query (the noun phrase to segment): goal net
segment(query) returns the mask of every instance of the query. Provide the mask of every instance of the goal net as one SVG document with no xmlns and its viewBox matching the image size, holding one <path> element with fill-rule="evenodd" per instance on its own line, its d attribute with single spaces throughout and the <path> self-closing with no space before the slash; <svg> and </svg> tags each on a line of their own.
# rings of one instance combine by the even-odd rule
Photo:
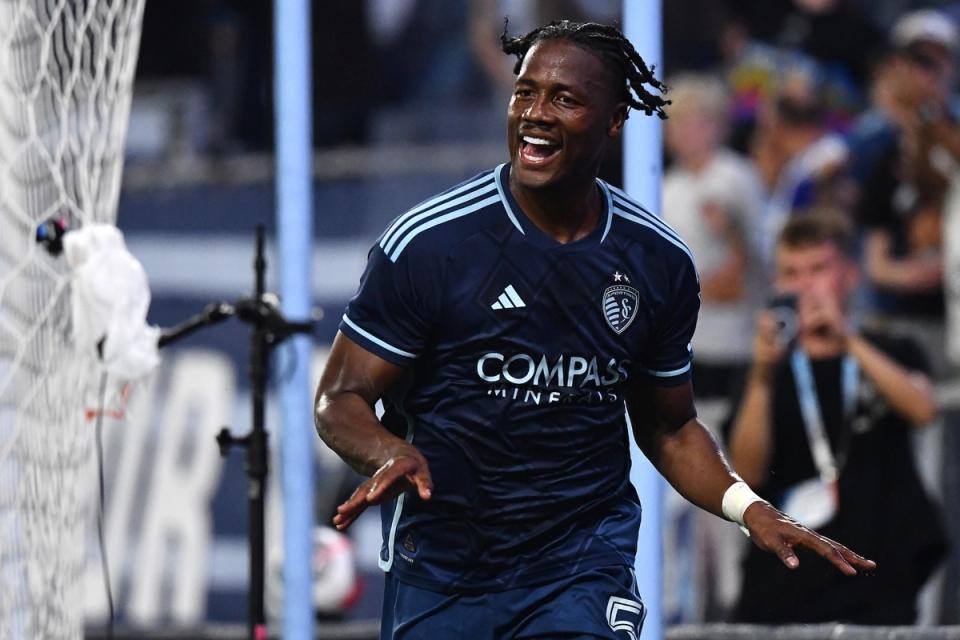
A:
<svg viewBox="0 0 960 640">
<path fill-rule="evenodd" d="M 48 218 L 63 218 L 70 227 L 115 220 L 126 132 L 144 0 L 0 0 L 0 638 L 74 638 L 82 636 L 83 595 L 81 587 L 95 492 L 94 429 L 83 413 L 98 394 L 100 376 L 92 365 L 72 356 L 70 313 L 70 276 L 64 260 L 50 256 L 34 240 L 37 225 Z"/>
</svg>

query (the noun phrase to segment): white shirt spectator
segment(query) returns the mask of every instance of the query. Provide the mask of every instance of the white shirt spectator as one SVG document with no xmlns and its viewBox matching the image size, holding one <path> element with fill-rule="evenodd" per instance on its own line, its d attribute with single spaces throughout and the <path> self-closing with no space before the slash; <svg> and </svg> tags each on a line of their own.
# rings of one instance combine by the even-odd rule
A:
<svg viewBox="0 0 960 640">
<path fill-rule="evenodd" d="M 697 174 L 678 165 L 666 173 L 663 185 L 663 217 L 677 231 L 690 248 L 695 257 L 702 282 L 723 265 L 735 248 L 732 240 L 739 235 L 749 252 L 749 231 L 758 223 L 762 199 L 762 188 L 757 174 L 749 161 L 726 149 L 720 149 Z M 747 260 L 746 285 L 740 298 L 729 302 L 710 301 L 705 295 L 701 308 L 697 329 L 693 339 L 694 356 L 700 362 L 712 364 L 731 364 L 747 361 L 750 353 L 754 310 L 757 302 L 756 287 L 751 285 L 760 281 L 759 274 L 755 273 L 757 260 Z"/>
</svg>

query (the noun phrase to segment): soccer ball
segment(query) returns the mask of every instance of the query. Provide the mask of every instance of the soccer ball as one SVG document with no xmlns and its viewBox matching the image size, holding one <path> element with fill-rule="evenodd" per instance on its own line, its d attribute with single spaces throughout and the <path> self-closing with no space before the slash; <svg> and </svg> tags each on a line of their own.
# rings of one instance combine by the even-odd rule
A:
<svg viewBox="0 0 960 640">
<path fill-rule="evenodd" d="M 361 592 L 361 584 L 357 574 L 353 545 L 349 538 L 330 527 L 320 526 L 314 528 L 312 562 L 313 590 L 313 603 L 318 617 L 329 618 L 342 617 L 356 602 Z M 265 603 L 268 615 L 275 620 L 283 617 L 283 552 L 281 547 L 273 547 L 267 562 L 267 579 Z"/>
</svg>

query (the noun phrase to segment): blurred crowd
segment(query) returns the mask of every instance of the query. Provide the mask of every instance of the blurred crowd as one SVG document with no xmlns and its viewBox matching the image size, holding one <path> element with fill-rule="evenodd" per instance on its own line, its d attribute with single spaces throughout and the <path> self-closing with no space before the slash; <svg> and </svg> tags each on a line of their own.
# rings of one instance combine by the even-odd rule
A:
<svg viewBox="0 0 960 640">
<path fill-rule="evenodd" d="M 770 269 L 771 251 L 778 231 L 790 216 L 827 209 L 850 219 L 859 230 L 861 263 L 866 283 L 858 303 L 861 312 L 887 324 L 897 324 L 923 337 L 941 375 L 945 372 L 944 233 L 947 198 L 960 151 L 954 89 L 957 26 L 946 11 L 924 9 L 901 15 L 885 36 L 870 29 L 864 15 L 850 2 L 797 2 L 800 9 L 783 22 L 787 31 L 771 44 L 751 37 L 743 22 L 731 22 L 722 36 L 723 64 L 710 70 L 678 73 L 668 78 L 673 102 L 665 136 L 670 163 L 664 180 L 663 213 L 692 245 L 704 278 L 704 312 L 695 345 L 706 395 L 725 391 L 715 387 L 749 361 L 749 326 Z M 791 35 L 803 49 L 778 44 Z"/>
<path fill-rule="evenodd" d="M 672 104 L 665 124 L 667 166 L 663 184 L 662 214 L 692 247 L 701 275 L 703 306 L 694 341 L 694 385 L 699 398 L 726 403 L 726 434 L 736 468 L 766 497 L 811 519 L 811 525 L 877 555 L 886 553 L 873 545 L 890 544 L 874 586 L 879 591 L 862 601 L 888 602 L 871 610 L 857 602 L 859 585 L 833 583 L 830 575 L 785 578 L 778 568 L 748 553 L 739 579 L 733 579 L 725 595 L 721 580 L 696 579 L 698 572 L 741 573 L 723 561 L 737 546 L 711 537 L 711 525 L 703 522 L 685 528 L 698 549 L 688 567 L 673 566 L 671 580 L 708 587 L 712 584 L 716 599 L 676 596 L 677 620 L 703 615 L 780 624 L 838 619 L 873 624 L 958 621 L 955 555 L 944 563 L 947 537 L 956 545 L 956 509 L 940 509 L 935 504 L 956 505 L 960 439 L 954 433 L 956 419 L 944 405 L 938 418 L 931 383 L 944 385 L 957 368 L 955 314 L 958 268 L 953 256 L 960 224 L 960 111 L 957 102 L 956 66 L 960 37 L 955 16 L 960 5 L 887 7 L 841 0 L 793 0 L 792 2 L 668 3 L 671 11 L 692 11 L 694 6 L 712 18 L 709 32 L 695 32 L 696 47 L 683 40 L 684 32 L 667 29 L 667 83 Z M 872 354 L 863 359 L 853 346 L 828 351 L 810 370 L 803 342 L 770 356 L 774 341 L 763 344 L 759 311 L 777 303 L 784 281 L 803 279 L 837 289 L 835 321 L 865 339 Z M 801 220 L 832 220 L 851 230 L 851 244 Z M 884 373 L 891 373 L 888 390 L 869 359 L 882 352 Z M 867 383 L 846 387 L 848 366 Z M 896 391 L 910 389 L 910 402 L 899 405 Z M 673 500 L 674 521 L 686 507 Z M 809 290 L 800 295 L 800 323 Z M 855 275 L 844 267 L 848 252 Z M 944 517 L 953 536 L 941 530 Z M 893 515 L 912 508 L 909 518 Z M 927 587 L 917 610 L 914 600 Z"/>
</svg>

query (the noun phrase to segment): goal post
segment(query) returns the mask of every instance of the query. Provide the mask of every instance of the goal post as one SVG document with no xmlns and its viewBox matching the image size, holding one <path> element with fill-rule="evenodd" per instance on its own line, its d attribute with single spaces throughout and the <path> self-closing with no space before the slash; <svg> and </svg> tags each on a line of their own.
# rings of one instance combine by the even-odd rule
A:
<svg viewBox="0 0 960 640">
<path fill-rule="evenodd" d="M 37 225 L 50 217 L 64 218 L 72 228 L 93 222 L 114 222 L 120 187 L 123 153 L 145 0 L 0 0 L 0 617 L 3 637 L 80 638 L 83 630 L 83 577 L 95 490 L 93 428 L 83 417 L 87 400 L 96 396 L 100 377 L 74 354 L 70 321 L 70 276 L 64 261 L 51 258 L 33 239 Z"/>
<path fill-rule="evenodd" d="M 276 145 L 276 192 L 278 241 L 283 311 L 292 320 L 308 320 L 312 312 L 312 288 L 311 284 L 313 229 L 311 79 L 311 9 L 309 0 L 274 0 L 274 90 Z M 313 343 L 310 336 L 300 335 L 291 339 L 295 364 L 281 390 L 283 425 L 280 441 L 273 444 L 280 447 L 283 509 L 284 589 L 282 636 L 291 640 L 308 640 L 314 637 L 313 582 L 312 569 L 314 514 L 314 443 L 317 437 L 313 428 L 312 395 L 309 385 Z"/>
<path fill-rule="evenodd" d="M 639 537 L 636 562 L 638 587 L 646 608 L 644 637 L 653 640 L 661 640 L 664 636 L 663 605 L 663 555 L 662 524 L 665 482 L 631 438 L 631 455 L 633 463 L 631 479 L 636 487 L 643 507 L 643 520 Z M 659 212 L 662 171 L 661 163 L 662 131 L 659 118 L 638 115 L 624 128 L 624 187 L 654 212 Z M 624 32 L 647 63 L 661 70 L 662 46 L 662 0 L 650 0 L 639 2 L 624 0 L 622 7 Z"/>
</svg>

